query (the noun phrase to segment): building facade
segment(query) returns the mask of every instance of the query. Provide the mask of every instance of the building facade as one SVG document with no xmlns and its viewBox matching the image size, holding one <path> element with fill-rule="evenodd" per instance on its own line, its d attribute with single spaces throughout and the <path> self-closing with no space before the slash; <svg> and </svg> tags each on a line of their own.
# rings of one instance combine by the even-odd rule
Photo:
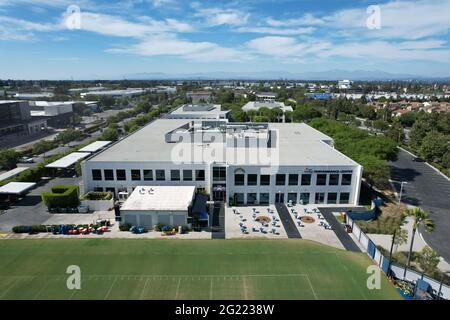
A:
<svg viewBox="0 0 450 320">
<path fill-rule="evenodd" d="M 312 203 L 327 205 L 344 204 L 356 205 L 359 197 L 362 167 L 358 164 L 333 148 L 333 139 L 304 124 L 292 123 L 230 123 L 225 120 L 159 119 L 144 127 L 101 152 L 83 161 L 82 166 L 85 192 L 94 190 L 99 191 L 124 192 L 130 194 L 138 186 L 193 186 L 210 194 L 213 200 L 224 201 L 231 205 L 242 205 L 271 204 L 279 202 Z"/>
</svg>

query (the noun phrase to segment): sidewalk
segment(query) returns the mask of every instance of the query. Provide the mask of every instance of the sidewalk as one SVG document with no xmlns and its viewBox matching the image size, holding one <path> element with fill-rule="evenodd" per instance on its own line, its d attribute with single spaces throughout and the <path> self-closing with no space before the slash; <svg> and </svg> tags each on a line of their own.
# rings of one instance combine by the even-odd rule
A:
<svg viewBox="0 0 450 320">
<path fill-rule="evenodd" d="M 407 243 L 397 246 L 394 245 L 393 252 L 409 251 L 410 246 L 412 237 L 412 229 L 413 223 L 412 219 L 409 217 L 405 219 L 406 222 L 401 228 L 408 231 L 408 239 Z M 367 234 L 371 240 L 376 244 L 374 245 L 380 246 L 389 251 L 390 251 L 392 240 L 392 235 L 378 234 Z M 418 252 L 422 250 L 427 244 L 424 240 L 421 234 L 417 231 L 414 239 L 413 248 L 413 252 Z M 442 257 L 441 261 L 438 265 L 439 270 L 446 273 L 450 273 L 450 264 L 446 262 Z"/>
</svg>

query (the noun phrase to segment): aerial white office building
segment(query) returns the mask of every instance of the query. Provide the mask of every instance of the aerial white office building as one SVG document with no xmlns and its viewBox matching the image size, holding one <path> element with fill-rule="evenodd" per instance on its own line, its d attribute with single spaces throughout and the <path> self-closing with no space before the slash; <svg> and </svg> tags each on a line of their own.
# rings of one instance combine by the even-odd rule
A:
<svg viewBox="0 0 450 320">
<path fill-rule="evenodd" d="M 333 148 L 333 139 L 303 123 L 230 123 L 226 120 L 164 119 L 158 119 L 82 162 L 82 167 L 85 191 L 110 191 L 116 194 L 130 194 L 137 186 L 194 186 L 197 190 L 202 189 L 211 195 L 212 200 L 226 201 L 229 205 L 262 205 L 292 201 L 296 203 L 330 205 L 343 204 L 356 205 L 359 197 L 362 168 L 359 164 Z"/>
</svg>

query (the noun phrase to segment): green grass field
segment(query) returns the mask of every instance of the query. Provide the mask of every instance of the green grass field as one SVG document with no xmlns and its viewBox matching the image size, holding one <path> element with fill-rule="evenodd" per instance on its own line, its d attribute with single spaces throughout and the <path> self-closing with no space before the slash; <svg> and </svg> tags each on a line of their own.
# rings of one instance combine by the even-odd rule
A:
<svg viewBox="0 0 450 320">
<path fill-rule="evenodd" d="M 45 240 L 0 240 L 0 299 L 397 299 L 401 298 L 383 275 L 380 290 L 369 290 L 366 286 L 366 267 L 372 263 L 365 254 L 339 250 L 316 243 L 303 240 L 135 240 L 110 239 L 49 239 Z M 70 265 L 78 265 L 81 269 L 81 290 L 69 290 L 66 286 L 66 268 Z"/>
</svg>

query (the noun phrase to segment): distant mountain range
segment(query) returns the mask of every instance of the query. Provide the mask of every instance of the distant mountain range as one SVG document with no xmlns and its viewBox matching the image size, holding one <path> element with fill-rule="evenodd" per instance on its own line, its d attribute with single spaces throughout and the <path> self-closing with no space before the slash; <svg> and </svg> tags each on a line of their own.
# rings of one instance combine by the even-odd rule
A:
<svg viewBox="0 0 450 320">
<path fill-rule="evenodd" d="M 125 74 L 118 78 L 133 80 L 222 80 L 276 80 L 280 79 L 287 80 L 329 80 L 329 81 L 346 79 L 351 80 L 366 80 L 370 81 L 377 80 L 428 80 L 449 81 L 450 77 L 430 77 L 408 74 L 402 74 L 390 73 L 382 71 L 376 71 L 357 70 L 353 71 L 339 70 L 331 70 L 329 71 L 306 72 L 300 73 L 293 73 L 285 71 L 270 71 L 250 72 L 246 73 L 242 72 L 228 72 L 218 71 L 218 72 L 179 74 L 173 73 L 163 73 L 159 72 L 153 73 L 149 72 L 129 74 Z"/>
</svg>

